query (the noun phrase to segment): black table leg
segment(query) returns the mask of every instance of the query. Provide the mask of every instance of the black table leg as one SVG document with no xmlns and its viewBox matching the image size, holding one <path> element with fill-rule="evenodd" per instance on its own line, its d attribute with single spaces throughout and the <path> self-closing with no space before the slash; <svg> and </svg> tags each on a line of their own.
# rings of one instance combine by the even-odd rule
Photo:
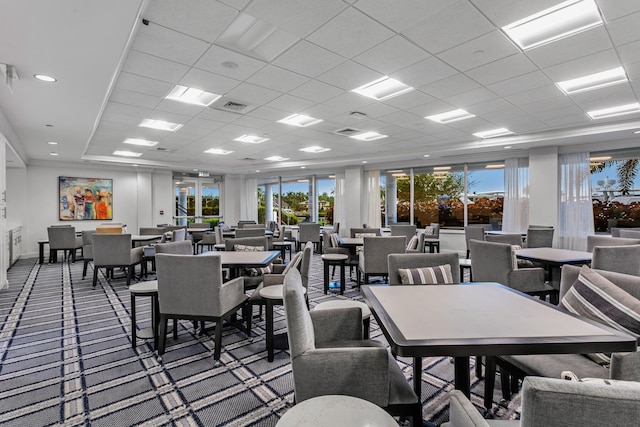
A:
<svg viewBox="0 0 640 427">
<path fill-rule="evenodd" d="M 454 378 L 455 388 L 459 390 L 464 393 L 466 397 L 470 397 L 470 379 L 469 356 L 458 356 L 454 358 L 454 370 L 455 376 Z"/>
<path fill-rule="evenodd" d="M 422 367 L 422 357 L 414 357 L 413 370 L 413 376 L 414 390 L 420 401 L 421 401 L 421 391 L 422 383 L 421 385 Z"/>
<path fill-rule="evenodd" d="M 274 304 L 272 300 L 267 299 L 266 304 L 266 344 L 268 355 L 268 361 L 273 363 L 274 357 L 274 337 L 273 312 L 273 308 Z"/>
</svg>

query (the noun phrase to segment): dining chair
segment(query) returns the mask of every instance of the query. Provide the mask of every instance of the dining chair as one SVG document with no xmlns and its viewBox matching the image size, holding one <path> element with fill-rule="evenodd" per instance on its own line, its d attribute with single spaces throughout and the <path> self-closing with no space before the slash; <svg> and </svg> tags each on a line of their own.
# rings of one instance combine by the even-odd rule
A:
<svg viewBox="0 0 640 427">
<path fill-rule="evenodd" d="M 339 244 L 339 236 L 337 232 L 333 231 L 333 232 L 324 229 L 322 243 L 323 241 L 323 254 L 337 254 L 346 255 L 350 257 L 345 263 L 345 265 L 350 267 L 350 276 L 354 267 L 357 267 L 358 264 L 358 260 L 357 256 L 353 256 L 351 252 L 348 248 L 340 247 Z M 336 266 L 334 264 L 333 267 L 331 277 L 333 278 L 335 271 Z"/>
<path fill-rule="evenodd" d="M 451 272 L 452 283 L 460 283 L 460 277 L 459 260 L 458 253 L 418 253 L 388 254 L 388 277 L 389 285 L 402 285 L 402 280 L 401 269 L 413 269 L 430 268 L 448 265 Z"/>
<path fill-rule="evenodd" d="M 388 275 L 388 267 L 387 258 L 389 254 L 397 254 L 404 253 L 406 248 L 406 236 L 392 236 L 386 237 L 377 236 L 373 237 L 363 237 L 363 249 L 359 256 L 359 261 L 357 273 L 357 282 L 360 287 L 362 277 L 364 284 L 369 284 L 369 278 L 373 276 L 383 276 L 385 279 Z"/>
<path fill-rule="evenodd" d="M 593 248 L 593 255 L 591 263 L 592 268 L 637 276 L 640 276 L 640 245 L 625 245 L 623 246 L 597 246 Z"/>
<path fill-rule="evenodd" d="M 487 234 L 484 239 L 485 241 L 492 242 L 501 243 L 505 243 L 509 244 L 513 246 L 522 246 L 523 242 L 521 234 L 513 233 L 515 234 L 496 234 L 498 235 Z"/>
<path fill-rule="evenodd" d="M 269 246 L 269 239 L 263 233 L 262 237 L 227 238 L 224 243 L 225 245 L 225 251 L 250 250 L 261 250 L 265 251 L 272 250 Z M 241 269 L 240 273 L 245 280 L 244 282 L 245 290 L 256 289 L 263 281 L 262 274 L 255 275 L 254 272 L 247 269 Z M 278 258 L 274 263 L 282 263 L 282 261 Z"/>
<path fill-rule="evenodd" d="M 485 241 L 485 228 L 481 226 L 475 225 L 473 226 L 465 226 L 464 229 L 466 248 L 466 258 L 470 258 L 470 250 L 469 241 L 472 240 Z"/>
<path fill-rule="evenodd" d="M 553 247 L 553 241 L 554 231 L 553 227 L 539 228 L 533 228 L 530 226 L 527 230 L 526 243 L 526 247 L 530 248 L 541 247 Z"/>
<path fill-rule="evenodd" d="M 316 251 L 321 253 L 320 242 L 320 224 L 314 223 L 301 223 L 299 226 L 299 231 L 297 241 L 297 246 L 300 251 L 301 246 L 307 242 L 312 242 Z"/>
<path fill-rule="evenodd" d="M 57 250 L 63 250 L 63 260 L 69 260 L 74 263 L 76 259 L 76 251 L 83 248 L 83 241 L 82 237 L 76 237 L 75 227 L 49 227 L 47 228 L 49 243 L 49 248 L 53 255 L 50 259 L 57 263 Z"/>
<path fill-rule="evenodd" d="M 362 228 L 351 228 L 350 231 L 350 237 L 353 238 L 359 237 L 357 235 L 377 236 L 381 236 L 381 233 L 380 228 L 373 228 L 366 227 Z"/>
<path fill-rule="evenodd" d="M 417 229 L 416 225 L 403 224 L 399 225 L 390 225 L 391 236 L 405 236 L 408 243 L 412 237 L 416 236 Z"/>
<path fill-rule="evenodd" d="M 83 268 L 82 279 L 85 279 L 89 262 L 93 260 L 93 252 L 92 239 L 94 234 L 96 233 L 95 230 L 82 230 L 83 254 Z"/>
<path fill-rule="evenodd" d="M 235 235 L 236 238 L 253 237 L 264 237 L 265 235 L 265 229 L 263 228 L 252 228 L 244 226 L 246 227 L 239 229 L 236 230 Z"/>
<path fill-rule="evenodd" d="M 135 266 L 142 263 L 143 259 L 143 246 L 132 248 L 131 234 L 101 234 L 95 233 L 92 238 L 93 262 L 94 266 L 93 277 L 93 289 L 97 284 L 98 272 L 99 268 L 106 268 L 108 277 L 110 272 L 113 279 L 112 269 L 116 268 L 125 268 L 127 283 L 128 287 L 134 274 Z"/>
<path fill-rule="evenodd" d="M 591 235 L 587 237 L 587 252 L 593 252 L 594 247 L 599 246 L 617 246 L 632 245 L 636 245 L 640 244 L 640 238 L 630 238 L 614 237 L 606 235 Z"/>
<path fill-rule="evenodd" d="M 440 223 L 432 223 L 425 227 L 423 232 L 425 240 L 424 245 L 424 250 L 425 252 L 428 245 L 430 253 L 440 252 Z"/>
</svg>

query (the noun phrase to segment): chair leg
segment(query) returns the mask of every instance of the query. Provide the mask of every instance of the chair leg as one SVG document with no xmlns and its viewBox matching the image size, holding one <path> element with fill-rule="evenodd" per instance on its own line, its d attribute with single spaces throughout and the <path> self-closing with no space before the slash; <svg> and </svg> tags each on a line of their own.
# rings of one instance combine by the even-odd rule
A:
<svg viewBox="0 0 640 427">
<path fill-rule="evenodd" d="M 222 330 L 223 328 L 223 320 L 224 319 L 220 318 L 216 320 L 215 333 L 215 341 L 214 356 L 214 360 L 217 361 L 220 359 L 221 351 Z"/>
<path fill-rule="evenodd" d="M 160 314 L 159 340 L 158 345 L 158 355 L 163 355 L 165 351 L 166 342 L 167 322 L 168 320 L 165 314 Z"/>
<path fill-rule="evenodd" d="M 92 287 L 95 288 L 97 284 L 98 272 L 98 268 L 94 263 L 93 274 L 93 280 Z"/>
<path fill-rule="evenodd" d="M 487 356 L 485 359 L 485 372 L 484 405 L 487 410 L 491 410 L 493 403 L 493 397 L 495 385 L 496 364 L 495 357 L 491 356 Z"/>
<path fill-rule="evenodd" d="M 482 378 L 482 356 L 476 356 L 475 359 L 476 361 L 475 365 L 475 369 L 476 377 L 480 379 Z"/>
<path fill-rule="evenodd" d="M 84 280 L 86 276 L 87 270 L 88 265 L 89 261 L 90 260 L 86 259 L 84 261 L 83 268 L 82 279 Z"/>
</svg>

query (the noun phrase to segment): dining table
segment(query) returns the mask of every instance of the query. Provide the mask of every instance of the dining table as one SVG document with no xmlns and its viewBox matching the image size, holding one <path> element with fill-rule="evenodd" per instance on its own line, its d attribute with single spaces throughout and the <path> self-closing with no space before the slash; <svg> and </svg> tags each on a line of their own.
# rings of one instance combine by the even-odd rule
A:
<svg viewBox="0 0 640 427">
<path fill-rule="evenodd" d="M 239 270 L 242 268 L 262 268 L 266 267 L 276 259 L 281 253 L 279 250 L 274 250 L 270 251 L 208 251 L 198 255 L 199 256 L 220 256 L 222 267 L 230 269 L 230 279 L 234 278 L 239 276 Z"/>
<path fill-rule="evenodd" d="M 553 269 L 566 264 L 579 265 L 586 264 L 590 264 L 592 259 L 592 253 L 558 248 L 546 247 L 538 247 L 536 248 L 523 248 L 515 252 L 517 258 L 531 261 L 541 263 L 548 272 L 547 280 L 552 284 L 553 274 Z"/>
<path fill-rule="evenodd" d="M 413 381 L 416 394 L 421 396 L 422 358 L 432 356 L 450 356 L 454 358 L 454 386 L 466 395 L 470 394 L 470 356 L 490 356 L 524 354 L 579 354 L 603 352 L 635 351 L 637 346 L 635 338 L 609 327 L 560 310 L 555 306 L 497 283 L 478 283 L 419 286 L 412 285 L 382 286 L 364 285 L 361 289 L 362 295 L 369 306 L 394 355 L 413 358 Z"/>
</svg>

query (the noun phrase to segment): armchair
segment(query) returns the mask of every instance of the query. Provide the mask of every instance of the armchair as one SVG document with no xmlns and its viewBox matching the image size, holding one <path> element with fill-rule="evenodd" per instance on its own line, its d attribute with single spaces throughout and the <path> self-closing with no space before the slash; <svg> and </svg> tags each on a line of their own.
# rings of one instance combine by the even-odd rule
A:
<svg viewBox="0 0 640 427">
<path fill-rule="evenodd" d="M 75 262 L 76 256 L 76 251 L 83 248 L 83 241 L 82 237 L 76 237 L 75 231 L 75 227 L 48 227 L 47 229 L 49 241 L 49 247 L 55 257 L 54 261 L 57 261 L 57 250 L 63 250 L 63 259 L 68 259 L 72 262 Z M 67 251 L 69 254 L 69 258 L 67 258 Z"/>
<path fill-rule="evenodd" d="M 366 227 L 362 228 L 351 228 L 350 231 L 350 237 L 353 238 L 357 237 L 358 234 L 363 235 L 363 234 L 370 235 L 381 236 L 381 233 L 380 228 L 371 228 Z"/>
<path fill-rule="evenodd" d="M 412 253 L 408 254 L 392 254 L 388 255 L 388 276 L 390 285 L 398 285 L 402 284 L 399 269 L 404 269 L 428 267 L 432 267 L 449 264 L 451 268 L 451 272 L 453 283 L 460 283 L 459 259 L 457 253 Z"/>
<path fill-rule="evenodd" d="M 417 226 L 415 225 L 404 224 L 400 225 L 399 223 L 395 225 L 390 225 L 391 236 L 405 236 L 407 242 L 414 236 L 416 236 Z"/>
<path fill-rule="evenodd" d="M 466 248 L 466 258 L 470 258 L 470 249 L 469 240 L 485 241 L 485 228 L 481 226 L 465 226 L 464 229 Z"/>
<path fill-rule="evenodd" d="M 597 246 L 615 246 L 636 245 L 640 244 L 640 238 L 627 238 L 615 237 L 604 235 L 605 236 L 597 235 L 591 235 L 587 237 L 587 252 L 593 252 L 593 249 Z"/>
<path fill-rule="evenodd" d="M 265 235 L 265 230 L 264 228 L 260 228 L 244 227 L 245 228 L 238 229 L 236 230 L 235 235 L 236 238 L 255 237 L 264 237 Z"/>
<path fill-rule="evenodd" d="M 414 426 L 422 425 L 422 404 L 396 362 L 382 343 L 374 340 L 362 340 L 363 334 L 361 309 L 357 307 L 315 311 L 311 313 L 307 309 L 301 277 L 297 270 L 291 270 L 284 278 L 284 303 L 294 384 L 295 401 L 300 402 L 318 396 L 333 394 L 349 395 L 367 400 L 381 407 L 391 414 L 412 417 Z"/>
<path fill-rule="evenodd" d="M 640 245 L 628 245 L 626 246 L 597 246 L 593 248 L 592 268 L 637 276 L 640 276 Z"/>
<path fill-rule="evenodd" d="M 321 252 L 320 243 L 320 224 L 314 223 L 301 223 L 299 226 L 299 232 L 297 240 L 297 246 L 299 251 L 302 244 L 308 242 L 313 242 L 314 247 L 317 252 Z"/>
<path fill-rule="evenodd" d="M 424 250 L 428 245 L 430 253 L 436 252 L 440 253 L 440 239 L 439 241 L 440 233 L 440 223 L 432 223 L 428 226 L 426 226 L 423 232 L 424 236 Z"/>
<path fill-rule="evenodd" d="M 534 228 L 530 226 L 527 231 L 526 242 L 526 247 L 530 248 L 539 247 L 553 247 L 553 242 L 554 230 L 552 227 L 540 228 Z"/>
<path fill-rule="evenodd" d="M 126 269 L 127 286 L 129 286 L 134 272 L 135 266 L 141 263 L 143 259 L 143 247 L 132 248 L 131 234 L 103 234 L 95 233 L 92 239 L 93 261 L 94 266 L 93 277 L 93 288 L 97 286 L 98 268 L 107 268 L 109 272 L 114 268 L 121 267 Z"/>
<path fill-rule="evenodd" d="M 362 276 L 364 276 L 364 283 L 367 284 L 370 276 L 388 276 L 388 267 L 387 258 L 389 254 L 400 254 L 405 253 L 406 245 L 406 236 L 375 237 L 364 237 L 363 249 L 359 256 L 359 263 L 357 273 L 357 282 L 360 286 Z"/>
<path fill-rule="evenodd" d="M 207 256 L 200 256 L 169 254 L 157 254 L 156 259 L 160 323 L 158 353 L 160 360 L 165 351 L 167 324 L 168 319 L 187 319 L 195 321 L 212 321 L 216 322 L 215 333 L 214 361 L 218 361 L 220 357 L 223 325 L 223 320 L 231 318 L 239 309 L 243 308 L 243 318 L 249 322 L 249 317 L 246 312 L 246 301 L 248 297 L 244 293 L 243 278 L 237 278 L 224 283 L 222 276 L 221 258 L 217 255 Z"/>
</svg>

